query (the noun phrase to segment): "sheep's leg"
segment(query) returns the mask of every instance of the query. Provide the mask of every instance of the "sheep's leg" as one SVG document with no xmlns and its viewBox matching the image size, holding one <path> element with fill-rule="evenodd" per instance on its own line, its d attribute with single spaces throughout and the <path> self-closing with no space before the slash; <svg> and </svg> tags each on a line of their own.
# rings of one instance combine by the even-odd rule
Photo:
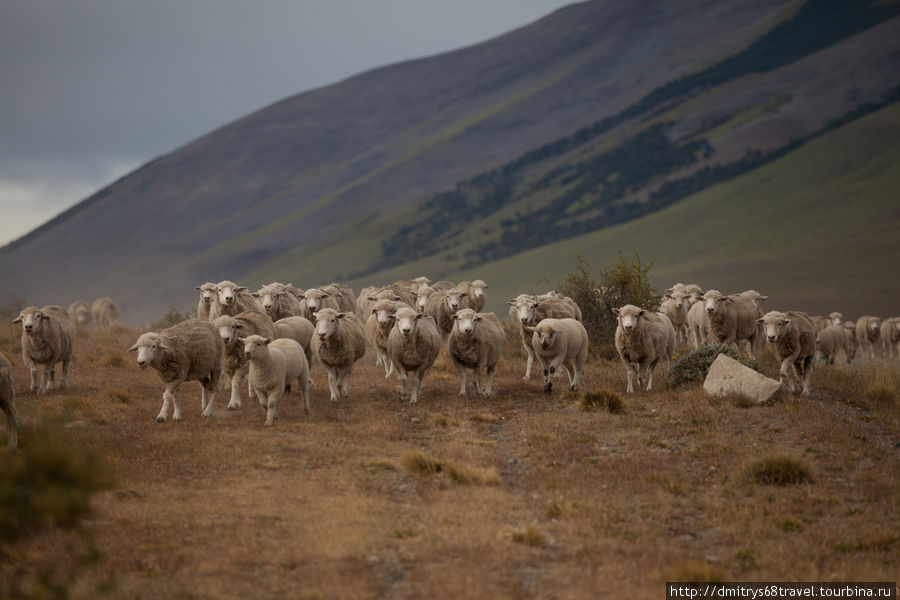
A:
<svg viewBox="0 0 900 600">
<path fill-rule="evenodd" d="M 349 382 L 351 374 L 352 367 L 342 370 L 339 376 L 339 384 L 340 394 L 341 398 L 347 398 L 349 395 Z"/>
<path fill-rule="evenodd" d="M 491 395 L 492 391 L 492 384 L 496 371 L 496 365 L 487 368 L 487 378 L 486 385 L 482 393 L 483 398 L 487 398 Z"/>
<path fill-rule="evenodd" d="M 460 386 L 459 395 L 466 396 L 466 377 L 467 375 L 465 366 L 458 362 L 454 361 L 454 365 L 458 373 L 460 380 Z"/>
<path fill-rule="evenodd" d="M 6 416 L 9 431 L 8 446 L 13 448 L 18 446 L 17 434 L 18 432 L 18 416 L 15 403 L 11 402 L 8 404 L 3 403 L 2 409 Z"/>
<path fill-rule="evenodd" d="M 38 369 L 35 363 L 29 358 L 23 354 L 23 361 L 30 374 L 30 378 L 29 391 L 33 393 L 40 389 L 38 385 Z"/>
<path fill-rule="evenodd" d="M 330 390 L 330 398 L 332 402 L 337 402 L 339 397 L 338 385 L 337 378 L 334 368 L 328 368 L 327 370 L 329 390 Z"/>
<path fill-rule="evenodd" d="M 573 361 L 569 360 L 564 365 L 569 380 L 570 386 L 570 391 L 578 391 L 578 374 L 575 366 Z"/>
<path fill-rule="evenodd" d="M 411 388 L 410 399 L 410 404 L 415 404 L 418 400 L 418 394 L 419 390 L 424 374 L 417 371 L 410 372 L 410 384 Z"/>
<path fill-rule="evenodd" d="M 527 381 L 530 379 L 532 367 L 534 362 L 535 356 L 534 351 L 531 345 L 526 343 L 523 340 L 523 345 L 525 348 L 527 356 L 526 368 L 526 372 L 523 380 Z"/>
<path fill-rule="evenodd" d="M 648 383 L 646 389 L 648 391 L 652 390 L 652 387 L 654 372 L 659 359 L 658 359 L 649 363 L 647 367 L 648 379 Z"/>
<path fill-rule="evenodd" d="M 780 381 L 785 384 L 792 393 L 797 393 L 797 388 L 795 381 L 799 384 L 799 376 L 795 368 L 794 362 L 799 352 L 799 350 L 784 359 L 781 364 L 780 369 Z"/>
<path fill-rule="evenodd" d="M 484 369 L 483 365 L 477 364 L 473 369 L 473 381 L 477 395 L 483 395 L 482 379 L 483 375 Z"/>
<path fill-rule="evenodd" d="M 38 395 L 46 393 L 53 389 L 53 365 L 45 364 L 42 370 L 42 378 L 41 385 L 38 391 Z"/>
<path fill-rule="evenodd" d="M 255 389 L 255 395 L 257 399 L 259 406 L 264 409 L 267 407 L 267 392 L 260 389 Z"/>
<path fill-rule="evenodd" d="M 60 379 L 59 388 L 61 389 L 65 389 L 67 385 L 67 372 L 70 360 L 66 360 L 62 362 Z"/>
<path fill-rule="evenodd" d="M 309 379 L 307 374 L 302 374 L 298 379 L 298 388 L 304 407 L 305 414 L 310 414 L 309 387 Z"/>
<path fill-rule="evenodd" d="M 404 401 L 407 399 L 409 394 L 408 389 L 408 373 L 403 369 L 399 369 L 399 375 L 401 382 L 401 400 Z"/>
<path fill-rule="evenodd" d="M 271 427 L 277 414 L 280 403 L 283 393 L 283 386 L 276 385 L 274 389 L 269 392 L 267 402 L 267 413 L 265 425 L 267 427 Z"/>
<path fill-rule="evenodd" d="M 627 393 L 634 393 L 633 379 L 634 373 L 634 364 L 630 363 L 623 360 L 622 362 L 626 369 L 627 379 Z"/>
<path fill-rule="evenodd" d="M 544 392 L 549 395 L 552 391 L 552 379 L 556 372 L 556 367 L 545 363 L 543 357 L 539 357 L 541 364 L 543 368 L 542 370 L 544 378 Z"/>
<path fill-rule="evenodd" d="M 213 416 L 215 400 L 217 395 L 218 387 L 212 380 L 204 383 L 202 388 L 201 399 L 202 416 L 205 417 Z"/>
<path fill-rule="evenodd" d="M 239 366 L 231 376 L 231 397 L 227 408 L 230 410 L 236 409 L 241 407 L 242 403 L 240 388 L 249 370 L 249 363 L 247 362 Z"/>
<path fill-rule="evenodd" d="M 804 358 L 800 365 L 800 373 L 801 390 L 802 395 L 807 396 L 809 395 L 810 388 L 811 370 L 813 356 L 809 356 Z"/>
</svg>

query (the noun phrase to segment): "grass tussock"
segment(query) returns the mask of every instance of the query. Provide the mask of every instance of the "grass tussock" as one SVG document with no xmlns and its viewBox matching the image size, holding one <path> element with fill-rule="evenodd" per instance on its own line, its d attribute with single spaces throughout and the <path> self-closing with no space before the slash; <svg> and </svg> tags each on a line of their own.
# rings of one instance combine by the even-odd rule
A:
<svg viewBox="0 0 900 600">
<path fill-rule="evenodd" d="M 370 468 L 375 470 L 398 471 L 400 470 L 400 466 L 394 461 L 386 458 L 380 458 L 369 461 L 366 465 Z"/>
<path fill-rule="evenodd" d="M 532 525 L 525 528 L 512 533 L 511 538 L 514 542 L 533 547 L 540 547 L 546 544 L 547 538 L 545 534 L 544 534 Z"/>
<path fill-rule="evenodd" d="M 597 410 L 604 410 L 612 414 L 620 414 L 624 412 L 625 406 L 623 398 L 617 393 L 607 390 L 601 390 L 597 392 L 587 392 L 580 395 L 578 402 L 578 408 L 585 412 L 589 412 Z"/>
<path fill-rule="evenodd" d="M 737 408 L 746 409 L 759 405 L 756 401 L 747 395 L 735 392 L 721 395 L 720 399 Z"/>
<path fill-rule="evenodd" d="M 122 368 L 125 364 L 125 359 L 122 355 L 118 353 L 111 352 L 106 354 L 102 361 L 102 365 L 106 367 L 115 368 Z"/>
<path fill-rule="evenodd" d="M 488 413 L 480 413 L 471 416 L 470 420 L 474 422 L 486 423 L 491 424 L 495 423 L 501 419 L 501 417 Z"/>
<path fill-rule="evenodd" d="M 813 483 L 812 470 L 800 459 L 787 455 L 774 455 L 754 461 L 748 468 L 745 473 L 749 480 L 758 484 L 782 486 L 806 483 Z"/>
<path fill-rule="evenodd" d="M 669 567 L 664 570 L 663 577 L 666 581 L 693 582 L 728 582 L 732 579 L 720 566 L 707 562 L 690 561 Z"/>
<path fill-rule="evenodd" d="M 402 466 L 411 474 L 423 477 L 429 477 L 443 472 L 452 481 L 459 484 L 499 485 L 503 482 L 496 468 L 490 467 L 486 468 L 463 464 L 459 464 L 429 456 L 419 451 L 410 451 L 405 454 L 401 462 Z"/>
<path fill-rule="evenodd" d="M 122 390 L 115 388 L 106 388 L 105 393 L 109 398 L 127 405 L 130 401 L 130 395 L 126 392 Z"/>
<path fill-rule="evenodd" d="M 428 424 L 432 427 L 443 428 L 447 428 L 451 426 L 457 426 L 461 423 L 458 419 L 439 413 L 432 413 L 428 419 Z"/>
</svg>

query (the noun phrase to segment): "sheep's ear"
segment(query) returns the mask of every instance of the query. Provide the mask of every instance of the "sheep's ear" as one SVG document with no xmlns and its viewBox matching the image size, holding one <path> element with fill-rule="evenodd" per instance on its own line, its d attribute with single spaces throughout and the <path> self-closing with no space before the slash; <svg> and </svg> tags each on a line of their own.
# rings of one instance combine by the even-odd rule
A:
<svg viewBox="0 0 900 600">
<path fill-rule="evenodd" d="M 274 340 L 271 338 L 266 338 L 265 340 L 265 344 L 268 345 Z"/>
<path fill-rule="evenodd" d="M 245 286 L 239 286 L 235 288 L 234 288 L 236 292 L 247 291 L 249 287 Z"/>
<path fill-rule="evenodd" d="M 416 321 L 417 320 L 427 317 L 425 316 L 428 316 L 423 313 L 417 313 L 416 317 Z M 454 317 L 455 319 L 455 314 Z"/>
<path fill-rule="evenodd" d="M 368 301 L 377 302 L 378 299 L 376 297 L 372 296 L 367 296 L 366 299 Z"/>
<path fill-rule="evenodd" d="M 759 299 L 760 302 L 764 301 L 768 299 L 768 296 L 761 295 Z"/>
<path fill-rule="evenodd" d="M 158 343 L 159 348 L 167 350 L 171 349 L 171 346 L 166 343 L 165 341 L 162 341 Z"/>
<path fill-rule="evenodd" d="M 395 295 L 393 299 L 393 301 L 403 301 L 403 300 L 400 296 L 396 295 Z"/>
<path fill-rule="evenodd" d="M 455 314 L 451 316 L 452 320 L 457 320 L 459 319 L 458 314 Z"/>
<path fill-rule="evenodd" d="M 137 350 L 138 349 L 138 345 L 136 342 L 134 345 L 129 348 L 126 352 L 132 352 Z"/>
<path fill-rule="evenodd" d="M 195 288 L 194 289 L 198 291 L 202 291 L 200 286 L 195 286 Z"/>
<path fill-rule="evenodd" d="M 245 337 L 237 337 L 236 340 L 242 344 L 245 344 L 247 338 Z"/>
<path fill-rule="evenodd" d="M 764 324 L 764 319 L 762 318 L 760 318 L 755 321 L 759 324 Z"/>
<path fill-rule="evenodd" d="M 468 295 L 468 293 L 466 292 L 461 292 L 460 295 L 460 297 L 464 297 Z"/>
<path fill-rule="evenodd" d="M 672 299 L 673 297 L 672 292 L 670 292 L 667 290 L 663 295 L 661 298 L 665 298 Z"/>
<path fill-rule="evenodd" d="M 252 292 L 250 295 L 255 298 L 259 298 L 260 296 L 259 292 Z"/>
<path fill-rule="evenodd" d="M 645 316 L 647 312 L 647 311 L 643 309 L 639 312 L 639 316 Z"/>
<path fill-rule="evenodd" d="M 536 330 L 536 326 L 523 325 L 522 327 L 527 331 L 532 333 Z"/>
<path fill-rule="evenodd" d="M 245 328 L 245 325 L 243 323 L 237 322 L 234 324 L 234 328 L 237 329 L 241 329 Z"/>
<path fill-rule="evenodd" d="M 21 323 L 23 319 L 23 317 L 21 314 L 13 320 L 12 323 Z"/>
<path fill-rule="evenodd" d="M 483 320 L 483 317 L 481 316 L 476 314 L 474 321 L 479 321 Z"/>
<path fill-rule="evenodd" d="M 506 303 L 511 306 L 515 306 L 517 305 L 515 301 L 514 300 L 510 300 Z"/>
<path fill-rule="evenodd" d="M 674 292 L 674 289 L 672 288 L 668 288 L 663 291 L 663 295 L 667 297 Z"/>
<path fill-rule="evenodd" d="M 613 308 L 611 309 L 614 314 L 619 315 L 619 308 Z"/>
<path fill-rule="evenodd" d="M 338 319 L 342 319 L 346 317 L 347 313 L 345 312 L 340 312 L 342 313 L 338 313 L 336 317 Z"/>
</svg>

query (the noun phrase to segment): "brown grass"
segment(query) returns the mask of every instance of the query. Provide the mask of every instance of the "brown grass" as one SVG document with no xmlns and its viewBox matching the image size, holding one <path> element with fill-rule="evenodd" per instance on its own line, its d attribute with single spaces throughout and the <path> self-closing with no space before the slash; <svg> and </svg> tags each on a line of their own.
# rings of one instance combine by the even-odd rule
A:
<svg viewBox="0 0 900 600">
<path fill-rule="evenodd" d="M 512 350 L 502 359 L 491 399 L 459 395 L 455 371 L 444 361 L 426 376 L 417 405 L 399 402 L 397 379 L 385 380 L 370 355 L 354 368 L 349 399 L 331 404 L 321 364 L 312 368 L 311 415 L 305 415 L 295 392 L 285 396 L 275 427 L 264 429 L 261 409 L 246 399 L 241 410 L 226 411 L 227 393 L 220 393 L 212 418 L 201 418 L 198 383 L 181 386 L 183 422 L 155 423 L 163 388 L 154 372 L 138 370 L 126 350 L 140 332 L 119 326 L 79 338 L 67 388 L 38 399 L 27 391 L 28 378 L 15 351 L 19 336 L 14 326 L 0 325 L 0 345 L 14 363 L 23 449 L 34 443 L 36 430 L 51 426 L 60 445 L 100 456 L 112 488 L 92 495 L 93 513 L 75 522 L 92 541 L 98 559 L 85 562 L 68 550 L 78 543 L 71 528 L 54 525 L 0 546 L 0 582 L 15 576 L 34 582 L 46 568 L 77 574 L 68 586 L 72 597 L 171 598 L 305 597 L 310 598 L 527 597 L 594 598 L 615 582 L 616 597 L 661 597 L 665 580 L 886 580 L 895 577 L 900 551 L 896 530 L 899 481 L 895 445 L 900 436 L 899 363 L 873 362 L 814 369 L 811 397 L 747 410 L 738 402 L 710 401 L 696 385 L 625 395 L 625 375 L 620 363 L 596 358 L 587 364 L 582 390 L 619 395 L 628 409 L 615 415 L 604 404 L 583 412 L 569 393 L 544 394 L 539 376 L 523 383 L 524 359 Z M 771 456 L 774 449 L 815 476 L 800 485 L 764 485 L 747 476 L 753 461 Z M 777 376 L 777 364 L 760 361 L 766 375 Z M 0 447 L 0 463 L 15 452 Z M 4 421 L 0 418 L 0 442 L 5 441 Z"/>
</svg>

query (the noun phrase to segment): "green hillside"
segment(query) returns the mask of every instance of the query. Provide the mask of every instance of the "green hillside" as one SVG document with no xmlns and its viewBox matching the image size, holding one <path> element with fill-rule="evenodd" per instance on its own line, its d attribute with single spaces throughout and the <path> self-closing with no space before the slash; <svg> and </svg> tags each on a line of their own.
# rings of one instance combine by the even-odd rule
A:
<svg viewBox="0 0 900 600">
<path fill-rule="evenodd" d="M 613 262 L 619 252 L 638 252 L 643 259 L 656 261 L 652 273 L 656 284 L 662 287 L 681 280 L 728 292 L 752 288 L 770 295 L 769 308 L 797 308 L 817 312 L 841 309 L 850 319 L 861 313 L 900 314 L 900 282 L 895 275 L 900 259 L 900 168 L 900 104 L 895 104 L 825 134 L 781 158 L 751 172 L 687 198 L 674 205 L 637 220 L 531 250 L 466 271 L 453 271 L 425 259 L 354 282 L 389 281 L 422 273 L 457 280 L 481 277 L 491 285 L 490 311 L 504 311 L 503 302 L 519 292 L 546 289 L 546 282 L 558 283 L 574 266 L 577 253 L 597 267 Z"/>
</svg>

